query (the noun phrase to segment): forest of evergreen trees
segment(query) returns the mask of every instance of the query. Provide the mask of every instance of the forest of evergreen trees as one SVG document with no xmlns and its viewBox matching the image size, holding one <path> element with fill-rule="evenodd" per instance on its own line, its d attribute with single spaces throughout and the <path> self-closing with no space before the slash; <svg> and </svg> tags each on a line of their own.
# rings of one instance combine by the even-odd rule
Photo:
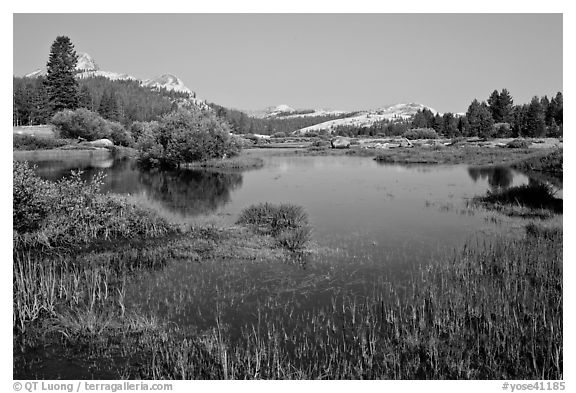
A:
<svg viewBox="0 0 576 393">
<path fill-rule="evenodd" d="M 464 116 L 451 113 L 435 114 L 426 109 L 417 112 L 412 119 L 405 120 L 397 119 L 377 122 L 369 127 L 340 126 L 334 130 L 335 134 L 347 136 L 402 136 L 407 130 L 417 128 L 429 128 L 446 137 L 473 136 L 486 137 L 561 137 L 563 130 L 563 96 L 560 91 L 553 97 L 534 97 L 530 103 L 515 105 L 509 92 L 505 89 L 499 92 L 495 90 L 486 101 L 473 100 Z M 104 77 L 91 77 L 78 80 L 79 88 L 78 106 L 100 114 L 103 118 L 120 123 L 128 128 L 132 123 L 153 121 L 177 108 L 176 99 L 188 98 L 185 93 L 151 89 L 131 80 L 111 80 Z M 286 135 L 296 130 L 327 121 L 352 116 L 347 114 L 336 116 L 254 118 L 239 110 L 231 109 L 212 103 L 211 107 L 218 117 L 228 122 L 233 132 L 239 134 Z M 49 123 L 53 113 L 48 104 L 48 95 L 44 77 L 26 78 L 14 77 L 13 125 L 32 125 Z"/>
<path fill-rule="evenodd" d="M 78 80 L 79 90 L 78 107 L 85 108 L 98 113 L 107 120 L 115 121 L 127 126 L 136 121 L 149 121 L 154 120 L 167 113 L 172 111 L 178 106 L 174 103 L 174 99 L 187 98 L 187 94 L 163 89 L 152 89 L 142 86 L 138 81 L 130 80 L 118 80 L 114 81 L 104 77 L 91 77 Z M 13 77 L 13 125 L 28 125 L 47 124 L 54 113 L 48 104 L 48 93 L 46 88 L 45 77 L 31 78 Z"/>
</svg>

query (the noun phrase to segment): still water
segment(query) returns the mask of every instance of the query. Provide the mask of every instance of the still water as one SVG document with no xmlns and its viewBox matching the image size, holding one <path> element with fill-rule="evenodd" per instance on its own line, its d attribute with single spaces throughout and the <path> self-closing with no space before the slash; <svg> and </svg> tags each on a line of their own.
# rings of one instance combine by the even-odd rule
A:
<svg viewBox="0 0 576 393">
<path fill-rule="evenodd" d="M 231 325 L 232 332 L 261 318 L 261 312 L 284 316 L 287 304 L 299 310 L 316 310 L 327 306 L 335 295 L 365 296 L 381 281 L 400 281 L 412 272 L 414 267 L 439 258 L 447 258 L 468 239 L 486 239 L 503 232 L 521 232 L 522 222 L 494 218 L 494 214 L 466 207 L 470 198 L 493 190 L 526 184 L 532 180 L 520 173 L 500 167 L 381 165 L 370 158 L 341 156 L 334 157 L 264 156 L 264 168 L 242 172 L 187 171 L 177 172 L 142 171 L 132 160 L 107 160 L 64 162 L 37 162 L 37 171 L 43 178 L 55 180 L 69 175 L 72 169 L 82 169 L 87 179 L 102 171 L 107 174 L 101 191 L 128 194 L 138 203 L 153 209 L 171 221 L 192 223 L 209 215 L 232 225 L 242 209 L 257 202 L 288 202 L 303 206 L 308 213 L 313 232 L 313 242 L 320 251 L 308 257 L 304 263 L 265 263 L 254 261 L 215 261 L 203 264 L 186 262 L 170 265 L 160 272 L 145 273 L 134 283 L 129 284 L 126 297 L 128 306 L 178 324 L 203 329 L 213 326 L 217 312 L 223 322 Z"/>
</svg>

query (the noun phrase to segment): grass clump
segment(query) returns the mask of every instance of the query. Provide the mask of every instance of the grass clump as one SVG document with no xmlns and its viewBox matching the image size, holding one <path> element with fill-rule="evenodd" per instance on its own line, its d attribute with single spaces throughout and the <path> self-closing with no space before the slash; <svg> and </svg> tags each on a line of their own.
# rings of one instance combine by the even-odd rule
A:
<svg viewBox="0 0 576 393">
<path fill-rule="evenodd" d="M 562 239 L 562 234 L 563 232 L 561 227 L 552 226 L 552 227 L 539 224 L 533 222 L 525 225 L 526 234 L 528 237 L 535 238 L 543 238 L 547 240 Z"/>
<path fill-rule="evenodd" d="M 486 196 L 478 197 L 474 198 L 474 202 L 499 211 L 511 216 L 535 217 L 544 216 L 544 218 L 552 214 L 562 214 L 563 210 L 563 200 L 555 197 L 555 193 L 550 186 L 544 183 L 536 182 L 532 182 L 529 184 L 498 190 L 488 191 Z"/>
<path fill-rule="evenodd" d="M 237 224 L 246 225 L 251 227 L 261 234 L 272 236 L 276 239 L 279 245 L 293 251 L 302 249 L 310 239 L 311 232 L 308 222 L 308 215 L 301 206 L 290 204 L 284 204 L 276 205 L 268 203 L 261 203 L 244 209 L 237 220 Z"/>
</svg>

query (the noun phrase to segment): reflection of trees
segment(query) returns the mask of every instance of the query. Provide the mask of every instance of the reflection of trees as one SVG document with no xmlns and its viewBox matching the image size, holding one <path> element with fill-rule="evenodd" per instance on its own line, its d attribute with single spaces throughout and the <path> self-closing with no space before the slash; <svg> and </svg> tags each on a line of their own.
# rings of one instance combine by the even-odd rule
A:
<svg viewBox="0 0 576 393">
<path fill-rule="evenodd" d="M 494 167 L 468 167 L 468 173 L 475 183 L 479 178 L 483 179 L 487 179 L 488 183 L 493 190 L 500 189 L 508 188 L 512 183 L 514 177 L 511 169 L 506 167 L 498 166 Z"/>
<path fill-rule="evenodd" d="M 142 171 L 139 175 L 139 181 L 150 197 L 166 206 L 167 210 L 190 214 L 200 214 L 214 211 L 230 200 L 230 192 L 242 184 L 242 175 L 238 173 L 227 173 L 193 170 L 183 171 Z"/>
<path fill-rule="evenodd" d="M 140 169 L 135 161 L 130 159 L 116 160 L 109 162 L 102 160 L 96 163 L 86 159 L 82 160 L 55 161 L 38 163 L 37 173 L 43 178 L 55 181 L 69 176 L 72 170 L 79 169 L 83 171 L 82 177 L 85 181 L 91 179 L 98 173 L 103 171 L 106 175 L 101 191 L 122 194 L 138 194 L 144 192 L 153 200 L 159 202 L 169 211 L 189 214 L 193 215 L 212 212 L 230 200 L 230 192 L 242 185 L 242 175 L 238 173 L 226 173 L 198 170 L 166 171 L 144 171 Z"/>
<path fill-rule="evenodd" d="M 89 157 L 67 158 L 64 160 L 57 160 L 35 161 L 29 162 L 37 167 L 35 173 L 43 179 L 55 181 L 69 176 L 73 170 L 82 170 L 84 173 L 83 178 L 90 179 L 96 172 L 105 170 L 115 165 L 112 158 L 104 158 L 98 157 L 94 158 L 87 156 Z"/>
</svg>

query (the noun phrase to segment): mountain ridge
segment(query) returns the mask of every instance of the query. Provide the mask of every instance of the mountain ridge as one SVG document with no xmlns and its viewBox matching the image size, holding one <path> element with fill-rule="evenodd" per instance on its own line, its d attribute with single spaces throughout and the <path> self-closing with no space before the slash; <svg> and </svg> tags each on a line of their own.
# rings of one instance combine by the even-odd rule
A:
<svg viewBox="0 0 576 393">
<path fill-rule="evenodd" d="M 364 127 L 368 127 L 379 121 L 396 119 L 401 120 L 408 119 L 416 114 L 420 110 L 427 109 L 431 111 L 435 114 L 440 113 L 432 108 L 422 104 L 413 103 L 402 103 L 391 105 L 378 109 L 357 112 L 351 116 L 324 122 L 300 129 L 293 132 L 296 135 L 304 135 L 308 132 L 323 131 L 327 131 L 330 133 L 337 127 L 341 126 Z"/>
<path fill-rule="evenodd" d="M 209 108 L 205 100 L 197 98 L 196 93 L 185 85 L 183 81 L 175 75 L 167 73 L 159 75 L 150 79 L 141 79 L 128 74 L 102 70 L 92 57 L 88 53 L 80 52 L 78 55 L 78 59 L 76 67 L 77 72 L 76 77 L 80 79 L 94 77 L 104 77 L 111 80 L 133 80 L 139 82 L 143 86 L 153 89 L 166 89 L 170 91 L 174 91 L 189 94 L 188 103 L 199 107 L 205 110 Z M 46 68 L 44 67 L 27 74 L 23 77 L 28 78 L 35 78 L 46 75 Z"/>
</svg>

